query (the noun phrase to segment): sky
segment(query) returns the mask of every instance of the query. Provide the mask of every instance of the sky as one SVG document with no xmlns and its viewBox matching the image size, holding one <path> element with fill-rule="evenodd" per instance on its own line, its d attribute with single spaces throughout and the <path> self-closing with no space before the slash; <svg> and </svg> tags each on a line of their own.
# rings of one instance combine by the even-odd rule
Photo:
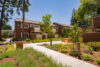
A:
<svg viewBox="0 0 100 67">
<path fill-rule="evenodd" d="M 46 15 L 47 14 L 51 14 L 52 16 L 51 21 L 53 22 L 57 22 L 63 24 L 70 25 L 70 21 L 72 16 L 72 12 L 74 8 L 77 9 L 78 9 L 78 8 L 80 4 L 80 0 L 30 0 L 30 4 L 31 4 L 29 8 L 29 12 L 25 13 L 25 19 L 36 21 L 42 21 L 42 16 Z M 15 24 L 15 19 L 18 18 L 22 18 L 22 12 L 19 16 L 16 12 L 16 9 L 14 9 L 15 12 L 14 13 L 8 24 L 10 24 L 12 27 L 13 30 L 15 26 L 14 22 Z"/>
</svg>

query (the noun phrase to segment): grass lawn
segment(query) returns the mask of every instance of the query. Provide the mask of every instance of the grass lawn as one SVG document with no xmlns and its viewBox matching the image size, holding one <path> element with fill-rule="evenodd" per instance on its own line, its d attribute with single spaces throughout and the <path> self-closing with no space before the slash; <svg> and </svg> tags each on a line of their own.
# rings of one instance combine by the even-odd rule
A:
<svg viewBox="0 0 100 67">
<path fill-rule="evenodd" d="M 55 62 L 51 60 L 53 59 L 49 58 L 43 54 L 39 52 L 34 50 L 35 49 L 30 48 L 24 49 L 25 50 L 19 49 L 13 51 L 13 45 L 9 45 L 5 46 L 6 49 L 4 53 L 3 51 L 0 55 L 0 59 L 1 57 L 0 62 L 0 67 L 63 67 L 63 66 L 59 64 L 55 64 L 57 63 Z M 13 59 L 14 57 L 14 61 Z"/>
<path fill-rule="evenodd" d="M 63 67 L 60 65 L 58 65 L 49 58 L 43 54 L 32 49 L 32 48 L 28 48 L 24 50 L 18 49 L 17 48 L 16 55 L 16 63 L 18 67 Z"/>
</svg>

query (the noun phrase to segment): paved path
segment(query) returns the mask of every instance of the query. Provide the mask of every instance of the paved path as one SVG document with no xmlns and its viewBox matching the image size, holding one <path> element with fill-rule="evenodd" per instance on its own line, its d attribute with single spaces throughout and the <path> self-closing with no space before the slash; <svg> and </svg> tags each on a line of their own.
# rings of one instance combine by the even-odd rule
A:
<svg viewBox="0 0 100 67">
<path fill-rule="evenodd" d="M 9 43 L 11 38 L 9 38 L 5 40 L 4 44 Z"/>
<path fill-rule="evenodd" d="M 54 51 L 44 47 L 45 46 L 37 46 L 39 45 L 36 45 L 40 43 L 35 44 L 37 43 L 28 43 L 30 44 L 25 44 L 24 48 L 29 47 L 31 47 L 38 51 L 43 53 L 49 57 L 50 57 L 56 62 L 59 64 L 59 63 L 66 67 L 66 65 L 73 67 L 98 67 L 92 64 L 88 63 L 87 63 L 83 61 L 77 59 L 70 56 L 65 55 L 61 53 Z"/>
</svg>

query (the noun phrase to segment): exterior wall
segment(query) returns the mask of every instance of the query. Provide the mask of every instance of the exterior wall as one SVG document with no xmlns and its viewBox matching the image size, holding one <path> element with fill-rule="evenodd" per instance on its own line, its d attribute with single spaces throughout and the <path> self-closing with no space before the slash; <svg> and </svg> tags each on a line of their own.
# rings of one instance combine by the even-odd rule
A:
<svg viewBox="0 0 100 67">
<path fill-rule="evenodd" d="M 48 37 L 47 34 L 40 34 L 40 30 L 42 30 L 40 24 L 28 23 L 23 22 L 25 23 L 23 24 L 29 24 L 28 25 L 28 28 L 24 27 L 24 28 L 25 29 L 21 28 L 24 26 L 21 25 L 24 23 L 21 22 L 15 21 L 15 40 L 18 40 L 22 38 L 22 30 L 25 30 L 24 31 L 24 35 L 25 33 L 29 33 L 29 38 L 33 39 L 37 38 L 41 38 L 44 39 Z M 63 26 L 58 25 L 54 27 L 53 30 L 54 32 L 55 30 L 55 34 L 54 37 L 58 37 L 58 35 L 61 36 L 63 36 L 62 32 L 63 30 Z M 24 25 L 26 26 L 27 26 L 27 25 Z M 36 25 L 37 25 L 37 26 L 36 27 Z M 40 27 L 37 27 L 38 26 Z M 41 35 L 41 36 L 40 37 L 40 35 Z"/>
</svg>

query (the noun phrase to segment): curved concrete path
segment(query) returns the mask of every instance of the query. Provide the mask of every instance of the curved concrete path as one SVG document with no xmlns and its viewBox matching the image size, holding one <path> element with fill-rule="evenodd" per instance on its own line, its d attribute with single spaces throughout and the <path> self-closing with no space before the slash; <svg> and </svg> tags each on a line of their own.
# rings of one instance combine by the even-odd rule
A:
<svg viewBox="0 0 100 67">
<path fill-rule="evenodd" d="M 77 59 L 70 56 L 65 55 L 61 53 L 57 52 L 53 50 L 51 50 L 43 46 L 39 46 L 36 44 L 42 44 L 40 43 L 30 43 L 28 44 L 23 44 L 25 45 L 24 48 L 30 47 L 33 48 L 38 51 L 43 53 L 49 57 L 50 57 L 56 62 L 59 64 L 59 63 L 66 67 L 66 65 L 72 67 L 96 67 L 98 66 L 88 63 L 87 63 L 83 61 Z"/>
</svg>

